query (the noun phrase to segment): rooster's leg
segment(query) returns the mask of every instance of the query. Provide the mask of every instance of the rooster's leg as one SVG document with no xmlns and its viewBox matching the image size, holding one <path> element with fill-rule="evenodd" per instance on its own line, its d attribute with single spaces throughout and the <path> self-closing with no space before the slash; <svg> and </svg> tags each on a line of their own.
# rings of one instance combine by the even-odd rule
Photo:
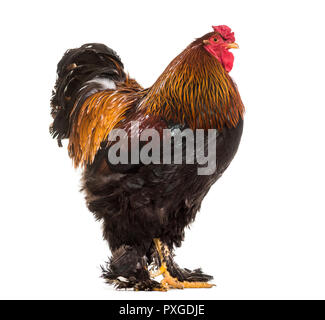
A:
<svg viewBox="0 0 325 320">
<path fill-rule="evenodd" d="M 172 256 L 167 246 L 163 244 L 159 239 L 154 239 L 154 243 L 160 259 L 161 264 L 160 268 L 157 273 L 152 274 L 151 272 L 151 277 L 156 277 L 162 274 L 164 278 L 161 282 L 161 288 L 154 290 L 164 291 L 170 288 L 182 289 L 187 288 L 210 288 L 214 286 L 213 284 L 210 284 L 204 281 L 181 281 L 175 277 L 172 276 L 168 270 L 167 261 Z"/>
<path fill-rule="evenodd" d="M 112 256 L 106 267 L 102 267 L 103 271 L 103 277 L 108 284 L 112 284 L 118 289 L 133 289 L 136 291 L 151 291 L 157 288 L 161 288 L 161 284 L 151 279 L 147 267 L 147 262 L 137 248 L 126 245 L 122 245 L 121 247 L 114 251 Z"/>
</svg>

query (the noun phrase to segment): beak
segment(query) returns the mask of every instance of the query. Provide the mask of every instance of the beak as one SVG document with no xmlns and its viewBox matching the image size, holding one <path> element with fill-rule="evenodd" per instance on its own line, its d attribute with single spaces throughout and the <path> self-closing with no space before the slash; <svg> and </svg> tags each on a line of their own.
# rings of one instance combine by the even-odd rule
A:
<svg viewBox="0 0 325 320">
<path fill-rule="evenodd" d="M 239 45 L 236 43 L 231 43 L 227 45 L 227 48 L 230 49 L 239 49 Z"/>
<path fill-rule="evenodd" d="M 206 45 L 210 43 L 209 40 L 203 40 L 203 43 Z"/>
</svg>

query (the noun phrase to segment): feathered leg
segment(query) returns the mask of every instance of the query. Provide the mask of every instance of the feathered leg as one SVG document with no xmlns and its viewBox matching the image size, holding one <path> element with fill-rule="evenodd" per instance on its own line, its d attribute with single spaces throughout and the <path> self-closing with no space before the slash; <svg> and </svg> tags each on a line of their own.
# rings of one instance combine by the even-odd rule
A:
<svg viewBox="0 0 325 320">
<path fill-rule="evenodd" d="M 148 271 L 146 257 L 141 255 L 137 249 L 133 247 L 129 246 L 122 246 L 113 252 L 113 255 L 106 267 L 102 267 L 103 277 L 107 283 L 112 284 L 118 289 L 125 289 L 132 288 L 136 291 L 150 291 L 161 288 L 161 285 L 157 282 L 151 279 Z"/>
<path fill-rule="evenodd" d="M 174 262 L 173 257 L 169 250 L 167 246 L 162 243 L 159 239 L 154 239 L 154 243 L 159 256 L 160 264 L 160 269 L 155 273 L 151 273 L 151 277 L 156 277 L 162 274 L 164 278 L 161 283 L 161 288 L 154 289 L 160 291 L 164 290 L 168 290 L 170 288 L 182 289 L 187 288 L 210 288 L 215 285 L 207 283 L 209 281 L 214 277 L 203 274 L 201 270 L 199 269 L 192 271 L 186 269 L 182 269 Z"/>
</svg>

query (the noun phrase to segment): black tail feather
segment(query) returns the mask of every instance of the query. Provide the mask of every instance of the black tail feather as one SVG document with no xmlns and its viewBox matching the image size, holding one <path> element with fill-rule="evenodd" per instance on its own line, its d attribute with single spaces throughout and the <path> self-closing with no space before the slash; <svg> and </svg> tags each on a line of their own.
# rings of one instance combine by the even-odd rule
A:
<svg viewBox="0 0 325 320">
<path fill-rule="evenodd" d="M 74 105 L 81 104 L 90 94 L 107 89 L 107 86 L 104 80 L 114 82 L 121 82 L 125 81 L 126 77 L 121 60 L 113 50 L 102 44 L 94 43 L 88 43 L 76 49 L 71 49 L 66 52 L 58 64 L 57 69 L 57 80 L 52 94 L 51 105 L 51 114 L 54 119 L 53 123 L 49 129 L 53 137 L 58 139 L 59 145 L 61 144 L 61 139 L 69 137 L 70 124 L 72 120 L 72 109 L 79 109 Z"/>
</svg>

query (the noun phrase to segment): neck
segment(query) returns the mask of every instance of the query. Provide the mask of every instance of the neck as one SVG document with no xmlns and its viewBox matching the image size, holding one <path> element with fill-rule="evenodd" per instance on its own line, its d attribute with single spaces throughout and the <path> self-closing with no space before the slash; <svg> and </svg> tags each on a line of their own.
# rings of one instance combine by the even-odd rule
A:
<svg viewBox="0 0 325 320">
<path fill-rule="evenodd" d="M 193 129 L 201 128 L 204 129 L 216 128 L 221 131 L 224 126 L 231 127 L 235 127 L 242 116 L 243 118 L 244 107 L 236 86 L 219 61 L 204 49 L 198 40 L 194 42 L 172 61 L 150 89 L 148 91 L 141 103 L 140 108 L 146 108 L 147 113 L 158 115 L 167 120 L 187 125 Z"/>
</svg>

